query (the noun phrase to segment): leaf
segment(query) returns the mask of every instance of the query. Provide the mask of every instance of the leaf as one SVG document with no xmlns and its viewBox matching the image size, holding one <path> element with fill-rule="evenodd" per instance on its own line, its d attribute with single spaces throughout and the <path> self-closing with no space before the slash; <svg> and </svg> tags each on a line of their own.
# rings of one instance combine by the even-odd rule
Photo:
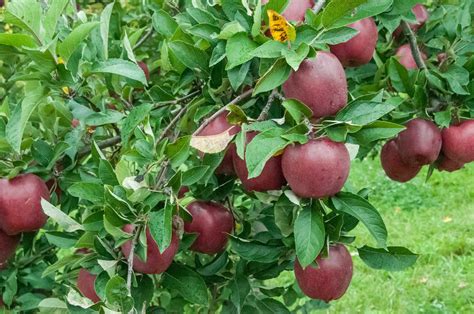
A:
<svg viewBox="0 0 474 314">
<path fill-rule="evenodd" d="M 41 22 L 42 12 L 41 6 L 39 1 L 33 0 L 17 0 L 12 2 L 10 0 L 6 8 L 4 22 L 16 25 L 25 30 L 33 34 L 40 44 L 44 44 L 44 33 L 42 33 L 43 26 Z"/>
<path fill-rule="evenodd" d="M 228 62 L 225 70 L 229 70 L 233 68 L 249 61 L 253 58 L 252 51 L 257 47 L 257 43 L 248 38 L 247 34 L 243 33 L 238 33 L 230 38 L 227 42 L 226 49 L 226 53 Z"/>
<path fill-rule="evenodd" d="M 402 247 L 388 247 L 386 251 L 385 249 L 374 248 L 367 246 L 362 246 L 364 247 L 358 248 L 358 252 L 361 259 L 370 267 L 376 269 L 381 269 L 389 271 L 401 271 L 415 264 L 418 258 L 418 255 L 413 253 L 406 248 Z"/>
<path fill-rule="evenodd" d="M 294 228 L 295 238 L 296 254 L 301 265 L 304 268 L 314 262 L 324 246 L 325 240 L 325 229 L 322 215 L 316 208 L 304 207 L 300 212 L 296 219 Z"/>
<path fill-rule="evenodd" d="M 384 121 L 376 121 L 365 126 L 359 131 L 351 135 L 354 137 L 360 142 L 364 143 L 368 143 L 383 139 L 393 138 L 399 133 L 405 129 L 404 125 L 400 125 L 395 123 Z"/>
<path fill-rule="evenodd" d="M 123 278 L 118 275 L 113 276 L 107 283 L 105 288 L 105 292 L 107 303 L 111 305 L 113 309 L 117 310 L 123 313 L 128 313 L 133 307 L 133 299 L 128 295 L 128 291 L 126 282 Z"/>
<path fill-rule="evenodd" d="M 18 48 L 27 47 L 31 48 L 36 47 L 36 43 L 32 37 L 26 34 L 16 34 L 0 33 L 0 45 L 5 45 L 12 46 Z"/>
<path fill-rule="evenodd" d="M 275 11 L 267 8 L 267 13 L 269 22 L 269 26 L 270 32 L 274 40 L 282 42 L 294 41 L 296 37 L 296 31 L 293 25 L 288 22 L 285 17 L 279 14 Z"/>
<path fill-rule="evenodd" d="M 337 210 L 348 214 L 360 220 L 366 227 L 375 239 L 380 247 L 385 248 L 387 239 L 387 230 L 384 222 L 378 211 L 365 199 L 355 194 L 344 192 L 340 192 L 334 197 L 332 197 L 332 202 Z"/>
<path fill-rule="evenodd" d="M 384 116 L 396 108 L 396 106 L 387 102 L 383 103 L 363 100 L 359 100 L 353 102 L 349 104 L 338 113 L 335 120 L 341 121 L 348 122 L 352 124 L 361 125 L 365 125 L 374 121 Z"/>
<path fill-rule="evenodd" d="M 154 13 L 152 17 L 152 24 L 156 31 L 164 36 L 169 38 L 175 33 L 177 28 L 178 28 L 178 24 L 168 13 L 163 10 L 159 10 Z"/>
<path fill-rule="evenodd" d="M 469 75 L 469 71 L 462 67 L 455 64 L 452 64 L 446 72 L 442 72 L 441 74 L 447 81 L 451 88 L 456 94 L 463 95 L 469 95 L 469 92 L 463 87 L 470 83 Z"/>
<path fill-rule="evenodd" d="M 335 45 L 341 43 L 346 42 L 355 36 L 360 32 L 354 28 L 348 27 L 342 27 L 340 28 L 332 29 L 324 32 L 318 37 L 315 38 L 312 42 L 312 44 L 319 43 L 317 44 L 322 44 Z"/>
<path fill-rule="evenodd" d="M 222 39 L 226 40 L 238 33 L 245 32 L 246 32 L 245 28 L 237 21 L 232 21 L 230 22 L 225 24 L 217 37 L 218 39 Z"/>
<path fill-rule="evenodd" d="M 254 261 L 262 263 L 271 263 L 276 261 L 285 250 L 285 247 L 276 246 L 272 246 L 255 241 L 244 240 L 234 236 L 230 236 L 230 241 L 232 249 L 241 257 L 245 259 L 250 261 Z"/>
<path fill-rule="evenodd" d="M 41 199 L 41 205 L 43 210 L 45 214 L 51 218 L 62 228 L 67 232 L 73 232 L 79 230 L 84 230 L 83 226 L 70 217 L 59 209 L 44 199 Z"/>
<path fill-rule="evenodd" d="M 249 281 L 246 277 L 240 276 L 236 276 L 238 277 L 235 277 L 230 281 L 229 288 L 231 291 L 230 299 L 237 309 L 237 313 L 240 313 L 245 301 L 247 296 L 249 295 L 251 288 Z"/>
<path fill-rule="evenodd" d="M 347 25 L 368 17 L 375 16 L 387 11 L 393 4 L 394 0 L 369 0 L 357 7 L 357 9 L 347 13 L 344 17 L 341 18 L 333 24 L 333 27 L 337 27 Z M 400 2 L 399 0 L 395 2 Z"/>
<path fill-rule="evenodd" d="M 252 27 L 251 32 L 252 37 L 255 37 L 259 35 L 261 30 L 262 20 L 262 7 L 261 0 L 257 0 L 254 13 L 253 14 L 253 23 Z"/>
<path fill-rule="evenodd" d="M 369 0 L 332 0 L 329 4 L 325 6 L 324 10 L 322 12 L 322 18 L 321 20 L 324 27 L 328 29 L 332 27 L 339 19 L 347 14 L 360 5 L 368 1 Z"/>
<path fill-rule="evenodd" d="M 299 101 L 295 99 L 290 99 L 286 98 L 282 103 L 282 106 L 286 109 L 293 119 L 297 122 L 302 122 L 305 117 L 307 118 L 311 118 L 313 114 L 312 110 L 304 104 Z"/>
<path fill-rule="evenodd" d="M 182 184 L 184 186 L 190 186 L 196 183 L 204 177 L 210 167 L 205 165 L 201 166 L 196 166 L 189 169 L 183 173 L 183 177 Z"/>
<path fill-rule="evenodd" d="M 251 62 L 248 62 L 238 67 L 236 67 L 228 71 L 228 77 L 232 87 L 234 91 L 237 91 L 240 86 L 242 85 L 246 78 L 250 68 Z"/>
<path fill-rule="evenodd" d="M 248 179 L 256 178 L 260 175 L 264 168 L 268 160 L 272 157 L 278 152 L 285 148 L 288 143 L 285 139 L 281 138 L 280 134 L 273 136 L 268 132 L 263 132 L 255 136 L 249 144 L 247 144 L 245 154 L 245 159 L 248 171 Z"/>
<path fill-rule="evenodd" d="M 215 48 L 214 48 L 210 59 L 209 66 L 210 67 L 214 66 L 215 65 L 224 59 L 226 55 L 225 50 L 225 42 L 223 41 L 219 41 Z"/>
<path fill-rule="evenodd" d="M 292 50 L 284 50 L 283 54 L 287 63 L 291 66 L 294 71 L 298 70 L 300 65 L 307 56 L 310 50 L 310 48 L 307 44 L 303 43 L 294 51 Z"/>
<path fill-rule="evenodd" d="M 163 286 L 175 290 L 185 299 L 190 302 L 195 304 L 204 305 L 208 305 L 208 291 L 205 283 L 201 276 L 186 266 L 175 263 L 173 263 L 168 269 L 164 275 Z"/>
<path fill-rule="evenodd" d="M 96 203 L 103 203 L 104 197 L 104 189 L 103 185 L 97 183 L 83 182 L 76 182 L 72 186 L 68 188 L 68 193 L 76 197 Z"/>
<path fill-rule="evenodd" d="M 392 57 L 388 64 L 388 75 L 392 84 L 397 91 L 404 92 L 408 93 L 409 95 L 413 95 L 414 91 L 414 84 L 410 81 L 410 77 L 407 69 L 402 65 L 399 62 L 395 57 Z"/>
<path fill-rule="evenodd" d="M 294 203 L 290 201 L 286 194 L 287 193 L 283 193 L 278 200 L 274 205 L 274 215 L 275 223 L 281 231 L 282 235 L 286 237 L 290 236 L 293 232 L 293 213 L 297 207 Z"/>
<path fill-rule="evenodd" d="M 153 238 L 156 242 L 158 246 L 160 252 L 163 253 L 169 246 L 171 242 L 172 236 L 172 214 L 173 206 L 165 206 L 164 208 L 158 211 L 151 212 L 149 215 L 149 222 L 148 226 L 151 234 Z"/>
<path fill-rule="evenodd" d="M 130 136 L 134 131 L 139 124 L 147 117 L 153 108 L 152 104 L 144 104 L 139 106 L 134 107 L 123 121 L 122 124 L 121 131 L 122 145 L 127 147 Z"/>
<path fill-rule="evenodd" d="M 282 56 L 282 51 L 286 49 L 287 51 L 288 49 L 287 45 L 284 44 L 280 42 L 272 40 L 269 40 L 260 46 L 254 49 L 251 53 L 252 56 L 260 58 L 278 58 Z"/>
<path fill-rule="evenodd" d="M 100 32 L 102 40 L 103 46 L 103 52 L 105 60 L 109 59 L 108 58 L 108 47 L 109 27 L 110 21 L 115 2 L 111 2 L 113 3 L 108 4 L 103 10 L 100 17 Z"/>
<path fill-rule="evenodd" d="M 66 63 L 69 59 L 73 53 L 80 45 L 93 29 L 99 25 L 99 22 L 88 22 L 83 24 L 82 24 L 73 29 L 71 33 L 67 35 L 63 42 L 58 44 L 58 51 L 59 55 L 63 58 Z"/>
<path fill-rule="evenodd" d="M 191 69 L 199 69 L 207 74 L 208 70 L 209 58 L 205 52 L 198 48 L 182 41 L 173 41 L 168 44 L 169 47 L 179 60 L 181 62 L 187 67 Z"/>
<path fill-rule="evenodd" d="M 228 146 L 228 145 L 232 140 L 234 136 L 229 133 L 229 130 L 234 127 L 230 127 L 229 129 L 221 133 L 215 135 L 201 136 L 194 135 L 191 137 L 190 146 L 199 150 L 204 153 L 218 153 L 225 150 Z"/>
<path fill-rule="evenodd" d="M 147 81 L 144 73 L 142 69 L 136 64 L 132 62 L 126 60 L 118 59 L 107 59 L 109 60 L 97 62 L 93 67 L 92 70 L 93 73 L 106 73 L 115 74 L 126 77 L 130 79 L 135 80 L 140 82 L 144 85 L 147 85 Z"/>
<path fill-rule="evenodd" d="M 104 184 L 114 186 L 119 184 L 113 168 L 111 164 L 108 160 L 104 159 L 100 159 L 99 163 L 99 167 L 98 171 L 99 177 Z"/>
<path fill-rule="evenodd" d="M 189 136 L 185 136 L 180 138 L 174 143 L 170 144 L 166 147 L 166 155 L 170 160 L 172 165 L 179 165 L 185 161 L 188 157 L 190 152 L 190 141 L 191 137 Z"/>
<path fill-rule="evenodd" d="M 44 20 L 45 38 L 52 39 L 56 30 L 57 23 L 60 19 L 60 17 L 67 6 L 70 0 L 57 0 L 51 2 L 45 16 Z"/>
<path fill-rule="evenodd" d="M 266 299 L 256 301 L 256 304 L 259 310 L 260 310 L 259 313 L 264 314 L 290 314 L 290 311 L 280 302 L 274 299 L 270 298 L 264 298 Z"/>
<path fill-rule="evenodd" d="M 253 94 L 254 96 L 260 93 L 272 90 L 277 87 L 281 85 L 287 80 L 290 75 L 291 71 L 291 67 L 286 63 L 285 59 L 278 59 L 270 68 L 258 81 L 255 86 Z"/>
</svg>

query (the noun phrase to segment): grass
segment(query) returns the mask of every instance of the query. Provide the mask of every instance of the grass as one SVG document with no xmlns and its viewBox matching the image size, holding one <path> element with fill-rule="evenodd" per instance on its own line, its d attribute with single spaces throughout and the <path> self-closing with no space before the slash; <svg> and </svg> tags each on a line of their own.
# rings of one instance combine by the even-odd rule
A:
<svg viewBox="0 0 474 314">
<path fill-rule="evenodd" d="M 402 184 L 391 181 L 384 174 L 378 160 L 360 162 L 355 162 L 351 168 L 350 183 L 356 187 L 371 187 L 371 201 L 381 213 L 386 223 L 389 234 L 389 245 L 404 246 L 421 255 L 415 266 L 402 272 L 389 272 L 370 269 L 356 256 L 354 256 L 354 277 L 347 293 L 343 298 L 332 303 L 327 313 L 474 313 L 474 165 L 470 165 L 464 169 L 455 173 L 435 172 L 429 181 L 425 183 L 427 168 L 410 182 Z M 376 245 L 362 225 L 355 229 L 357 247 L 365 244 Z M 293 273 L 286 273 L 279 279 L 287 282 L 293 280 Z"/>
</svg>

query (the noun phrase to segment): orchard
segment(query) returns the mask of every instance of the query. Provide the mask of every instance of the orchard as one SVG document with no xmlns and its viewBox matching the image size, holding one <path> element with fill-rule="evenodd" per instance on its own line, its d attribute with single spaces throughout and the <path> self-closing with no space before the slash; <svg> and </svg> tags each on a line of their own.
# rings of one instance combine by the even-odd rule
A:
<svg viewBox="0 0 474 314">
<path fill-rule="evenodd" d="M 188 1 L 136 0 L 102 1 L 44 0 L 0 0 L 0 177 L 0 312 L 22 313 L 306 313 L 338 303 L 351 288 L 357 258 L 375 271 L 406 271 L 415 265 L 420 253 L 391 242 L 383 215 L 371 201 L 372 186 L 356 186 L 349 180 L 353 163 L 376 159 L 389 179 L 405 184 L 423 173 L 428 182 L 435 172 L 462 172 L 474 159 L 474 46 L 472 24 L 473 1 L 359 0 L 254 0 Z M 268 281 L 278 282 L 285 273 L 293 275 L 291 283 L 268 287 Z M 364 228 L 366 243 L 357 242 L 354 231 Z M 472 193 L 472 182 L 466 182 L 465 193 Z"/>
</svg>

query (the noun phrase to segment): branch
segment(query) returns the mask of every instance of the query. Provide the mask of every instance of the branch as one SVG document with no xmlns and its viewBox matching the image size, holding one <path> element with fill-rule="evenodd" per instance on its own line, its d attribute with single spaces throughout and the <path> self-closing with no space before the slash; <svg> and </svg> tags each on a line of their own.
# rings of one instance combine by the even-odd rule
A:
<svg viewBox="0 0 474 314">
<path fill-rule="evenodd" d="M 127 276 L 127 283 L 128 295 L 131 296 L 132 275 L 133 271 L 134 257 L 134 253 L 136 244 L 139 236 L 141 232 L 142 226 L 138 226 L 138 228 L 136 228 L 136 232 L 133 237 L 132 239 L 131 248 L 129 256 L 127 260 L 128 267 Z"/>
<path fill-rule="evenodd" d="M 248 97 L 253 93 L 253 89 L 249 89 L 238 96 L 226 105 L 220 109 L 204 121 L 201 125 L 192 135 L 193 136 L 200 133 L 206 126 L 218 116 L 222 113 L 231 105 L 235 104 Z"/>
<path fill-rule="evenodd" d="M 166 178 L 166 173 L 169 163 L 170 163 L 169 160 L 164 160 L 163 163 L 159 173 L 158 173 L 157 177 L 157 181 L 155 185 L 154 190 L 159 190 L 161 187 L 165 178 Z"/>
<path fill-rule="evenodd" d="M 408 38 L 412 54 L 417 65 L 419 69 L 425 70 L 427 69 L 421 53 L 418 46 L 416 37 L 414 33 L 407 22 L 406 21 L 402 21 L 401 23 L 403 30 L 405 34 Z"/>
<path fill-rule="evenodd" d="M 314 14 L 318 14 L 321 9 L 322 9 L 326 2 L 326 0 L 318 0 L 314 6 L 313 9 Z"/>
<path fill-rule="evenodd" d="M 182 116 L 186 111 L 189 108 L 186 106 L 180 109 L 180 110 L 176 115 L 170 122 L 162 132 L 155 142 L 156 146 L 157 145 L 175 125 Z"/>
<path fill-rule="evenodd" d="M 121 136 L 118 135 L 103 141 L 97 143 L 98 147 L 102 149 L 105 148 L 106 148 L 119 144 L 121 141 Z M 87 155 L 91 152 L 91 148 L 92 147 L 88 146 L 80 150 L 77 155 L 77 159 L 81 159 L 83 157 Z"/>
<path fill-rule="evenodd" d="M 133 46 L 133 50 L 137 49 L 139 47 L 152 35 L 153 31 L 153 27 L 151 27 L 145 35 Z"/>
<path fill-rule="evenodd" d="M 154 110 L 171 105 L 175 105 L 192 97 L 195 96 L 201 92 L 200 90 L 198 90 L 191 92 L 191 93 L 180 98 L 178 98 L 174 100 L 164 101 L 157 104 L 153 109 Z"/>
<path fill-rule="evenodd" d="M 271 93 L 265 106 L 262 110 L 258 118 L 257 117 L 257 121 L 261 121 L 265 120 L 268 116 L 268 114 L 272 104 L 278 93 L 278 92 L 275 88 Z"/>
</svg>

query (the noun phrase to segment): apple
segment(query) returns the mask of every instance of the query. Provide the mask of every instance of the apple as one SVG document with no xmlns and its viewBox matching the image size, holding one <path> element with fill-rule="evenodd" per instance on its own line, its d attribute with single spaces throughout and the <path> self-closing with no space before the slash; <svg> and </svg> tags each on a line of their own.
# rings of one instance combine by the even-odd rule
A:
<svg viewBox="0 0 474 314">
<path fill-rule="evenodd" d="M 305 18 L 305 14 L 307 10 L 312 8 L 314 5 L 314 0 L 290 0 L 282 14 L 288 21 L 301 22 L 303 22 Z M 269 1 L 270 0 L 262 0 L 262 5 L 266 5 Z"/>
<path fill-rule="evenodd" d="M 385 172 L 389 178 L 395 181 L 402 182 L 406 182 L 412 179 L 417 176 L 422 167 L 421 165 L 408 164 L 403 161 L 400 156 L 397 145 L 395 140 L 391 140 L 383 146 L 380 156 L 382 167 Z"/>
<path fill-rule="evenodd" d="M 71 124 L 72 128 L 76 128 L 80 125 L 80 121 L 78 119 L 74 118 L 73 120 L 72 118 Z"/>
<path fill-rule="evenodd" d="M 284 152 L 282 158 L 282 168 L 284 176 L 293 192 L 300 197 L 311 198 L 322 198 L 332 196 L 341 191 L 348 177 L 350 168 L 350 156 L 346 146 L 342 143 L 338 143 L 326 138 L 313 139 L 302 145 L 296 144 L 287 147 Z"/>
<path fill-rule="evenodd" d="M 439 64 L 440 62 L 440 64 L 446 61 L 448 57 L 448 54 L 446 53 L 439 53 L 437 56 L 437 60 Z"/>
<path fill-rule="evenodd" d="M 461 169 L 464 167 L 464 163 L 458 162 L 451 159 L 445 156 L 441 156 L 437 165 L 437 169 L 440 171 L 442 171 L 453 172 Z"/>
<path fill-rule="evenodd" d="M 149 69 L 146 63 L 142 61 L 138 61 L 140 62 L 137 62 L 137 64 L 143 71 L 145 75 L 147 81 L 151 80 L 150 79 L 150 74 Z"/>
<path fill-rule="evenodd" d="M 0 269 L 6 268 L 8 259 L 13 256 L 16 250 L 16 248 L 20 240 L 20 235 L 12 236 L 8 235 L 1 230 L 0 231 Z"/>
<path fill-rule="evenodd" d="M 345 67 L 357 67 L 369 63 L 373 56 L 378 38 L 378 33 L 377 26 L 373 18 L 365 18 L 347 26 L 359 31 L 358 34 L 346 42 L 330 46 L 331 51 Z"/>
<path fill-rule="evenodd" d="M 409 121 L 406 125 L 406 129 L 400 133 L 396 139 L 396 142 L 401 159 L 407 164 L 416 165 L 425 165 L 430 164 L 436 161 L 441 150 L 442 142 L 441 130 L 431 121 L 418 118 Z"/>
<path fill-rule="evenodd" d="M 461 163 L 468 163 L 474 161 L 474 120 L 466 120 L 459 123 L 451 126 L 442 130 L 442 136 L 443 144 L 442 149 L 445 156 L 454 161 Z"/>
<path fill-rule="evenodd" d="M 320 254 L 316 260 L 318 267 L 307 266 L 304 270 L 296 258 L 295 263 L 294 272 L 299 286 L 305 295 L 311 298 L 322 300 L 326 302 L 338 299 L 344 295 L 351 281 L 353 273 L 353 267 L 352 258 L 345 246 L 340 244 L 329 247 L 328 258 L 323 258 Z"/>
<path fill-rule="evenodd" d="M 347 105 L 347 99 L 348 90 L 345 72 L 341 63 L 335 55 L 329 52 L 319 51 L 315 58 L 303 61 L 297 71 L 293 72 L 283 86 L 283 90 L 287 98 L 294 98 L 306 104 L 313 112 L 313 117 L 318 118 L 335 115 L 336 113 Z"/>
<path fill-rule="evenodd" d="M 78 290 L 82 293 L 83 296 L 89 299 L 93 302 L 96 303 L 100 302 L 100 299 L 95 290 L 95 281 L 97 276 L 92 274 L 86 269 L 82 268 L 79 272 L 79 275 L 77 281 L 77 286 Z"/>
<path fill-rule="evenodd" d="M 177 197 L 178 196 L 179 199 L 180 197 L 180 199 L 184 197 L 186 193 L 190 191 L 189 187 L 185 186 L 183 186 L 179 189 Z"/>
<path fill-rule="evenodd" d="M 147 260 L 145 261 L 141 260 L 138 256 L 134 255 L 134 260 L 133 267 L 135 271 L 145 274 L 161 274 L 170 266 L 179 247 L 179 239 L 175 231 L 172 232 L 172 237 L 170 245 L 167 249 L 162 252 L 161 253 L 156 242 L 153 238 L 148 227 L 146 231 L 147 251 Z M 131 240 L 122 245 L 121 249 L 125 257 L 128 259 L 131 249 Z M 134 229 L 133 225 L 129 224 L 124 226 L 123 230 L 128 233 L 132 233 Z"/>
<path fill-rule="evenodd" d="M 398 48 L 396 52 L 396 56 L 398 60 L 405 68 L 409 70 L 413 69 L 417 69 L 418 67 L 414 58 L 412 54 L 411 49 L 409 44 L 404 44 Z M 422 53 L 421 51 L 421 55 L 424 60 L 428 59 L 427 58 L 426 54 Z"/>
<path fill-rule="evenodd" d="M 214 202 L 196 201 L 189 204 L 187 208 L 192 216 L 192 222 L 185 222 L 184 229 L 187 233 L 194 233 L 198 236 L 190 248 L 190 249 L 194 251 L 211 255 L 223 251 L 228 241 L 228 235 L 231 234 L 234 228 L 234 218 L 232 214 L 227 208 L 220 204 Z"/>
<path fill-rule="evenodd" d="M 49 201 L 50 197 L 48 188 L 43 180 L 34 174 L 22 174 L 10 180 L 4 179 L 0 180 L 0 218 L 0 228 L 9 235 L 15 235 L 24 232 L 30 232 L 35 231 L 43 227 L 47 220 L 47 217 L 42 210 L 41 203 L 42 198 Z"/>
<path fill-rule="evenodd" d="M 256 191 L 263 192 L 271 190 L 279 190 L 286 182 L 281 167 L 281 156 L 275 156 L 270 158 L 266 163 L 260 175 L 254 178 L 248 179 L 248 171 L 246 161 L 241 159 L 237 154 L 236 150 L 233 150 L 233 160 L 235 172 L 241 181 L 245 190 L 249 191 Z M 249 144 L 253 138 L 259 133 L 256 132 L 246 132 L 246 140 Z"/>
<path fill-rule="evenodd" d="M 234 135 L 240 131 L 240 126 L 230 124 L 227 120 L 227 112 L 224 112 L 215 118 L 201 131 L 196 135 L 201 136 L 207 136 L 216 135 L 228 130 L 230 135 Z M 234 174 L 233 159 L 233 154 L 232 152 L 235 148 L 235 144 L 231 143 L 228 148 L 220 165 L 216 170 L 216 174 L 221 174 L 230 175 Z"/>
</svg>

